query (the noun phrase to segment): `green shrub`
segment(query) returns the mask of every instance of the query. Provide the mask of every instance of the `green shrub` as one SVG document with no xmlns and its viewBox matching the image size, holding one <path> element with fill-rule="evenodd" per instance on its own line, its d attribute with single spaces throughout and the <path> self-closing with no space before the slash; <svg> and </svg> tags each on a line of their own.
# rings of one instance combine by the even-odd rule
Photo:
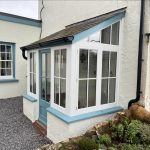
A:
<svg viewBox="0 0 150 150">
<path fill-rule="evenodd" d="M 93 149 L 98 150 L 99 149 L 99 145 L 93 140 L 88 138 L 83 138 L 77 142 L 77 144 L 79 148 L 79 150 L 95 150 Z"/>
<path fill-rule="evenodd" d="M 140 127 L 140 135 L 142 143 L 146 144 L 150 144 L 150 125 L 144 123 L 144 125 L 143 123 Z"/>
<path fill-rule="evenodd" d="M 122 150 L 144 150 L 144 147 L 142 145 L 128 144 L 122 144 L 121 149 Z"/>
<path fill-rule="evenodd" d="M 111 137 L 107 134 L 102 134 L 104 135 L 100 135 L 99 138 L 99 142 L 102 144 L 109 146 L 111 143 Z"/>
<path fill-rule="evenodd" d="M 149 144 L 146 148 L 146 150 L 150 150 L 150 146 Z"/>
<path fill-rule="evenodd" d="M 137 144 L 140 143 L 140 130 L 141 122 L 136 120 L 132 120 L 130 124 L 128 126 L 125 132 L 124 139 L 125 142 L 133 144 Z"/>
<path fill-rule="evenodd" d="M 117 150 L 117 148 L 113 147 L 109 147 L 108 150 Z"/>
</svg>

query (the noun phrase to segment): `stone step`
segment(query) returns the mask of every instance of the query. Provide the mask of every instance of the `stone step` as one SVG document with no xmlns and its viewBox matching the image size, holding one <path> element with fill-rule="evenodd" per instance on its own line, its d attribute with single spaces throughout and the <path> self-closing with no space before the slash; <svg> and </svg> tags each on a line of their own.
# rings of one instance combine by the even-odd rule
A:
<svg viewBox="0 0 150 150">
<path fill-rule="evenodd" d="M 33 123 L 33 127 L 37 130 L 37 132 L 43 136 L 46 136 L 47 134 L 47 127 L 43 124 L 37 120 Z"/>
</svg>

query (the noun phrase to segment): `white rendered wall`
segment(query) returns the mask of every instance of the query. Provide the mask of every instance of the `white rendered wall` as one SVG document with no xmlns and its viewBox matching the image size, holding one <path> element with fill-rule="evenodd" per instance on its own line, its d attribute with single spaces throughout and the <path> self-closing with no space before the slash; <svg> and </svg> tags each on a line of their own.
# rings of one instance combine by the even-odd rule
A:
<svg viewBox="0 0 150 150">
<path fill-rule="evenodd" d="M 5 98 L 20 96 L 25 93 L 26 93 L 26 75 L 27 61 L 23 59 L 21 49 L 20 51 L 20 47 L 21 47 L 28 44 L 33 42 L 39 39 L 40 28 L 27 25 L 20 24 L 4 21 L 0 21 L 0 41 L 7 42 L 11 42 L 16 43 L 16 47 L 15 51 L 16 55 L 16 79 L 20 80 L 18 81 L 20 82 L 8 83 L 0 83 L 0 99 Z"/>
<path fill-rule="evenodd" d="M 128 0 L 124 1 L 120 0 L 112 1 L 113 0 L 101 1 L 74 1 L 76 0 L 70 1 L 60 1 L 62 0 L 54 1 L 48 1 L 44 0 L 44 3 L 45 7 L 42 14 L 43 22 L 43 30 L 42 37 L 44 37 L 64 28 L 66 25 L 92 17 L 114 10 L 127 6 L 127 11 L 124 20 L 123 33 L 121 39 L 122 37 L 122 44 L 120 58 L 121 56 L 120 65 L 120 79 L 119 86 L 120 84 L 119 91 L 119 102 L 118 104 L 126 108 L 128 104 L 129 100 L 133 99 L 136 97 L 137 67 L 138 48 L 139 36 L 140 11 L 140 6 L 141 2 L 139 1 L 132 1 Z"/>
<path fill-rule="evenodd" d="M 31 102 L 28 100 L 24 98 L 23 99 L 23 113 L 33 122 L 35 122 L 38 118 L 38 114 L 37 111 L 38 113 L 37 106 L 38 105 L 37 102 Z"/>
<path fill-rule="evenodd" d="M 88 129 L 92 127 L 96 124 L 100 122 L 105 120 L 110 119 L 114 116 L 114 114 L 106 115 L 93 118 L 77 122 L 68 124 L 51 114 L 49 113 L 47 113 L 47 137 L 50 139 L 55 143 L 57 143 L 68 139 L 69 138 L 78 136 L 85 133 Z"/>
</svg>

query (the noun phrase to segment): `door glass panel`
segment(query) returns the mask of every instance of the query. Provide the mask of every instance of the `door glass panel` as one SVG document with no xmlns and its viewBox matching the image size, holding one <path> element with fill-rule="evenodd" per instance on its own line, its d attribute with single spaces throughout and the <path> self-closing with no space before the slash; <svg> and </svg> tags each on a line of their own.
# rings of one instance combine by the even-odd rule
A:
<svg viewBox="0 0 150 150">
<path fill-rule="evenodd" d="M 33 77 L 31 72 L 30 75 L 30 92 L 33 92 Z"/>
<path fill-rule="evenodd" d="M 108 79 L 102 79 L 101 93 L 101 104 L 107 104 L 108 102 Z"/>
<path fill-rule="evenodd" d="M 96 78 L 97 64 L 97 52 L 93 50 L 90 50 L 89 55 L 89 78 Z"/>
<path fill-rule="evenodd" d="M 88 97 L 88 106 L 90 107 L 91 106 L 95 106 L 96 104 L 96 80 L 89 80 L 89 84 Z"/>
<path fill-rule="evenodd" d="M 42 78 L 41 89 L 41 97 L 44 101 L 45 100 L 46 94 L 46 82 L 45 78 Z"/>
<path fill-rule="evenodd" d="M 33 70 L 33 63 L 32 59 L 33 55 L 32 54 L 34 53 L 30 53 L 30 72 L 34 71 Z"/>
<path fill-rule="evenodd" d="M 80 55 L 79 68 L 79 78 L 87 78 L 88 72 L 88 50 L 80 50 Z"/>
<path fill-rule="evenodd" d="M 59 56 L 60 51 L 59 50 L 55 50 L 54 53 L 55 60 L 54 58 L 55 62 L 54 60 L 54 75 L 59 77 L 59 72 L 60 64 L 59 60 L 61 59 L 59 59 L 60 55 Z"/>
<path fill-rule="evenodd" d="M 78 100 L 79 98 L 78 103 L 78 108 L 81 109 L 79 108 L 83 108 L 87 107 L 87 81 L 85 80 L 80 80 L 79 83 L 79 94 L 78 98 L 79 96 Z"/>
<path fill-rule="evenodd" d="M 50 78 L 51 76 L 51 53 L 46 53 L 46 76 Z"/>
<path fill-rule="evenodd" d="M 54 78 L 54 102 L 59 105 L 59 79 L 58 78 Z"/>
<path fill-rule="evenodd" d="M 45 64 L 46 60 L 46 56 L 44 52 L 42 55 L 42 77 L 45 77 L 46 75 L 46 62 Z"/>
<path fill-rule="evenodd" d="M 103 52 L 102 65 L 102 77 L 109 77 L 109 52 Z"/>
<path fill-rule="evenodd" d="M 61 55 L 60 58 L 61 56 L 60 60 L 61 58 L 60 63 L 61 61 L 60 66 L 60 77 L 61 77 L 65 78 L 66 76 L 66 49 L 62 49 L 61 51 Z"/>
<path fill-rule="evenodd" d="M 104 29 L 103 29 L 101 33 L 102 33 L 101 39 L 101 43 L 108 44 L 110 44 L 110 36 L 111 26 L 108 27 Z"/>
<path fill-rule="evenodd" d="M 36 94 L 36 76 L 37 75 L 33 74 L 33 93 Z"/>
<path fill-rule="evenodd" d="M 66 95 L 66 80 L 64 79 L 60 79 L 60 106 L 65 107 Z"/>
<path fill-rule="evenodd" d="M 117 56 L 117 52 L 111 52 L 110 59 L 110 77 L 116 77 L 116 70 Z"/>
<path fill-rule="evenodd" d="M 51 83 L 50 85 L 50 79 L 46 79 L 46 101 L 49 102 L 50 100 L 50 87 Z"/>
<path fill-rule="evenodd" d="M 109 82 L 109 103 L 111 103 L 115 102 L 115 95 L 116 83 L 116 79 L 110 79 Z"/>
<path fill-rule="evenodd" d="M 119 45 L 119 30 L 120 22 L 118 22 L 112 25 L 112 33 L 111 44 L 114 45 Z"/>
</svg>

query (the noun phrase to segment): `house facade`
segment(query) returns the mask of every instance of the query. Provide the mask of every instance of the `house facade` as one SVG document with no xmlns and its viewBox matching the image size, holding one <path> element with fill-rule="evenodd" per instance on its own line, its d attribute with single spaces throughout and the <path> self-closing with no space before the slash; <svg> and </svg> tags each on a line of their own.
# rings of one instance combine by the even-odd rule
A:
<svg viewBox="0 0 150 150">
<path fill-rule="evenodd" d="M 0 34 L 1 32 L 0 41 L 0 99 L 8 98 L 12 97 L 21 96 L 26 90 L 26 61 L 22 58 L 22 54 L 20 50 L 20 47 L 30 42 L 32 42 L 38 39 L 39 39 L 40 30 L 41 22 L 37 20 L 17 16 L 0 12 Z"/>
</svg>

